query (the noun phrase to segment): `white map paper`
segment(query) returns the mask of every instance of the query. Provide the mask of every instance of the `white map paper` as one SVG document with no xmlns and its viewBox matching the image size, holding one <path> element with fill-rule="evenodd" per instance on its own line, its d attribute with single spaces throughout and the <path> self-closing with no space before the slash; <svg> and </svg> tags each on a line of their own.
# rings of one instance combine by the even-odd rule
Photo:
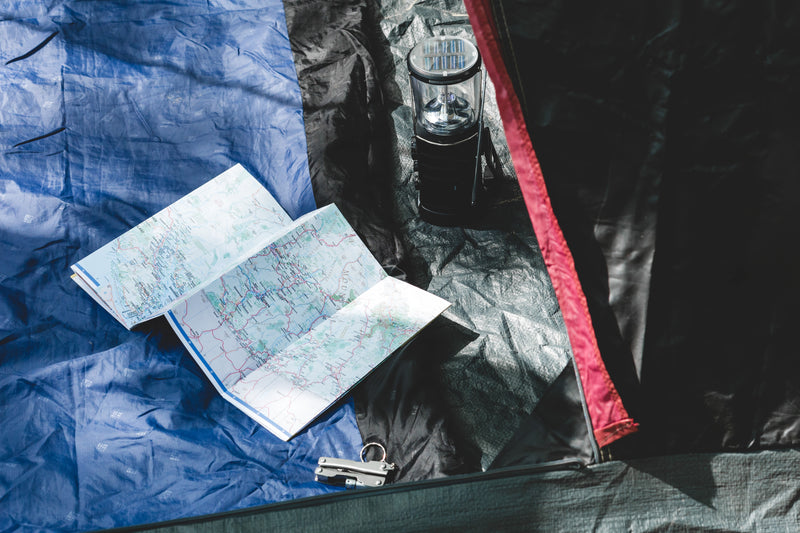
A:
<svg viewBox="0 0 800 533">
<path fill-rule="evenodd" d="M 236 165 L 72 266 L 76 281 L 125 326 L 129 329 L 139 323 L 163 314 L 174 301 L 188 294 L 207 281 L 227 271 L 261 247 L 264 242 L 292 221 L 267 190 L 240 165 Z"/>
<path fill-rule="evenodd" d="M 449 302 L 387 275 L 333 204 L 291 221 L 265 189 L 238 165 L 73 266 L 76 281 L 127 327 L 162 312 L 214 386 L 227 399 L 284 441 L 307 426 L 385 359 L 449 306 Z M 175 266 L 176 259 L 189 262 L 186 266 Z"/>
</svg>

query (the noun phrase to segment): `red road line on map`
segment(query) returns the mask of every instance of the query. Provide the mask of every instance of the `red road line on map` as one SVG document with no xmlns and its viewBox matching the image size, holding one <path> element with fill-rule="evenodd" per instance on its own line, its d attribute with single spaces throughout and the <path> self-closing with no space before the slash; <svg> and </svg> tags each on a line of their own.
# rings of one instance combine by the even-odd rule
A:
<svg viewBox="0 0 800 533">
<path fill-rule="evenodd" d="M 356 236 L 354 235 L 356 234 L 348 234 L 344 236 L 336 243 L 334 244 L 329 244 L 320 237 L 317 238 L 318 242 L 327 247 L 337 247 L 341 245 L 345 240 L 351 239 Z"/>
</svg>

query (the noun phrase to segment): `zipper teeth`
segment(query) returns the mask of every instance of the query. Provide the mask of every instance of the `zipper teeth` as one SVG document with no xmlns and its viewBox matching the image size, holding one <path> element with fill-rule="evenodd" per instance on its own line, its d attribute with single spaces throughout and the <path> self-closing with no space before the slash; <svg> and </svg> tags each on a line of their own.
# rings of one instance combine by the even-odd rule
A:
<svg viewBox="0 0 800 533">
<path fill-rule="evenodd" d="M 595 461 L 598 464 L 602 462 L 601 452 L 594 436 L 593 428 L 590 417 L 583 387 L 578 369 L 574 359 L 574 355 L 570 349 L 571 362 L 575 375 L 585 422 L 588 430 L 588 438 L 590 442 Z"/>
</svg>

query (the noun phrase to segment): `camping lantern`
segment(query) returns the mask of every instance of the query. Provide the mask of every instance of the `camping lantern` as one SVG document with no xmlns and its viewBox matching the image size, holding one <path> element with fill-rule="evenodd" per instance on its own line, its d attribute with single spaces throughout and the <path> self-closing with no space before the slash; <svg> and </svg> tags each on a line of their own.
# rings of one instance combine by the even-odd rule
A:
<svg viewBox="0 0 800 533">
<path fill-rule="evenodd" d="M 409 53 L 407 59 L 413 96 L 414 136 L 412 155 L 417 173 L 418 205 L 420 216 L 426 221 L 441 225 L 458 225 L 467 221 L 479 202 L 482 185 L 481 155 L 483 151 L 482 131 L 483 91 L 481 57 L 475 45 L 463 38 L 448 36 L 430 37 L 417 44 Z"/>
</svg>

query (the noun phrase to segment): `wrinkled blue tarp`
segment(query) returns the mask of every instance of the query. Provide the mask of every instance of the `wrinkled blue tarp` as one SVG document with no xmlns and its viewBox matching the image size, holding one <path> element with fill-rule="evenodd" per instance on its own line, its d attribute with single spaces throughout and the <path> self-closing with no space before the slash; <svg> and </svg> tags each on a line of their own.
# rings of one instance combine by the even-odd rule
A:
<svg viewBox="0 0 800 533">
<path fill-rule="evenodd" d="M 103 2 L 43 0 L 13 0 L 0 6 L 0 413 L 0 531 L 39 529 L 83 530 L 164 520 L 312 495 L 332 490 L 313 481 L 313 466 L 322 454 L 356 458 L 361 442 L 351 403 L 346 403 L 287 444 L 280 441 L 217 395 L 162 318 L 128 332 L 69 279 L 69 266 L 238 161 L 264 183 L 293 217 L 315 207 L 309 178 L 300 94 L 280 0 Z"/>
</svg>

